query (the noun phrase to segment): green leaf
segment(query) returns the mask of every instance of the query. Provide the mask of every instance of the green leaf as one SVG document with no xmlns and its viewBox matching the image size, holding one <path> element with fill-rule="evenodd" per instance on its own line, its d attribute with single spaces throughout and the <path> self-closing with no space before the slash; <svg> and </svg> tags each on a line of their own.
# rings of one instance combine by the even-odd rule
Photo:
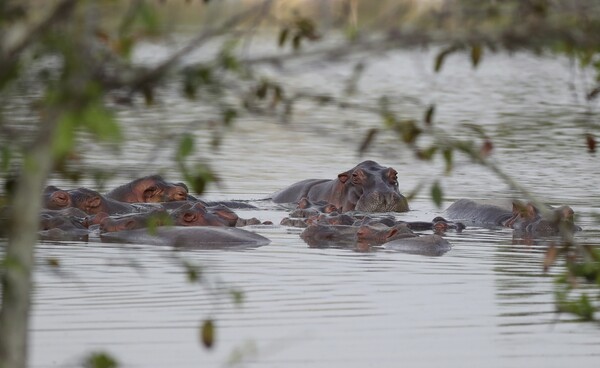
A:
<svg viewBox="0 0 600 368">
<path fill-rule="evenodd" d="M 431 196 L 433 201 L 438 208 L 442 206 L 443 197 L 443 193 L 438 181 L 435 181 L 432 186 L 431 191 Z"/>
<path fill-rule="evenodd" d="M 453 151 L 451 148 L 447 148 L 443 150 L 443 156 L 445 161 L 446 167 L 445 171 L 447 175 L 448 174 L 452 171 L 453 165 Z"/>
<path fill-rule="evenodd" d="M 106 353 L 102 352 L 97 352 L 89 354 L 83 361 L 82 364 L 84 368 L 117 368 L 119 365 L 117 361 L 113 357 Z"/>
<path fill-rule="evenodd" d="M 417 155 L 419 159 L 426 160 L 431 160 L 436 152 L 437 152 L 438 148 L 436 145 L 432 145 L 426 149 L 418 151 L 417 150 Z"/>
<path fill-rule="evenodd" d="M 230 126 L 231 124 L 238 115 L 237 110 L 232 108 L 226 108 L 223 112 L 223 122 L 225 126 Z"/>
<path fill-rule="evenodd" d="M 436 56 L 435 61 L 434 71 L 438 72 L 440 71 L 447 56 L 457 51 L 459 47 L 455 46 L 451 46 L 444 49 Z"/>
<path fill-rule="evenodd" d="M 46 260 L 47 265 L 51 267 L 56 268 L 60 267 L 60 260 L 57 258 L 51 257 Z"/>
<path fill-rule="evenodd" d="M 201 339 L 202 343 L 205 347 L 209 349 L 213 347 L 214 343 L 215 335 L 215 329 L 214 322 L 209 319 L 204 321 L 201 327 Z"/>
<path fill-rule="evenodd" d="M 198 164 L 195 169 L 193 173 L 187 172 L 185 174 L 186 180 L 190 185 L 194 192 L 198 194 L 202 194 L 205 190 L 208 183 L 213 182 L 218 182 L 218 179 L 212 171 L 206 166 L 202 164 Z"/>
<path fill-rule="evenodd" d="M 144 86 L 141 90 L 145 100 L 146 105 L 152 105 L 154 102 L 154 91 L 152 87 L 150 86 Z"/>
<path fill-rule="evenodd" d="M 230 290 L 230 293 L 234 303 L 237 306 L 241 306 L 239 305 L 243 304 L 244 299 L 244 295 L 243 291 L 239 290 L 232 290 L 234 289 Z"/>
<path fill-rule="evenodd" d="M 180 161 L 187 157 L 193 153 L 195 148 L 195 140 L 192 134 L 188 133 L 184 133 L 180 141 L 177 151 L 176 156 L 176 160 Z"/>
<path fill-rule="evenodd" d="M 295 34 L 292 40 L 293 49 L 296 50 L 298 50 L 301 46 L 301 42 L 302 36 L 301 34 Z"/>
<path fill-rule="evenodd" d="M 430 125 L 432 124 L 433 117 L 435 110 L 435 105 L 430 105 L 425 114 L 425 116 L 424 120 L 425 124 Z"/>
<path fill-rule="evenodd" d="M 482 53 L 483 51 L 481 45 L 477 44 L 474 44 L 471 48 L 471 59 L 472 65 L 475 69 L 477 67 L 481 59 Z"/>
<path fill-rule="evenodd" d="M 281 30 L 279 34 L 278 43 L 279 47 L 283 47 L 287 38 L 289 34 L 289 28 L 285 28 Z"/>
<path fill-rule="evenodd" d="M 111 111 L 107 109 L 98 102 L 87 106 L 80 114 L 80 123 L 98 138 L 105 141 L 114 141 L 118 142 L 122 139 L 120 127 Z"/>
<path fill-rule="evenodd" d="M 269 87 L 269 83 L 266 81 L 261 81 L 261 82 L 257 89 L 255 93 L 258 99 L 264 99 L 265 98 Z"/>
<path fill-rule="evenodd" d="M 139 2 L 139 19 L 146 32 L 150 34 L 158 34 L 160 30 L 160 22 L 161 18 L 156 9 L 145 2 Z"/>
<path fill-rule="evenodd" d="M 362 142 L 359 148 L 359 155 L 363 155 L 365 152 L 370 146 L 373 140 L 379 131 L 377 128 L 372 128 L 370 129 L 369 129 Z"/>
<path fill-rule="evenodd" d="M 594 314 L 595 310 L 586 293 L 584 293 L 576 300 L 559 302 L 559 310 L 573 314 L 574 314 L 586 321 L 590 321 L 594 319 Z"/>
<path fill-rule="evenodd" d="M 0 170 L 4 171 L 4 172 L 8 171 L 10 164 L 12 153 L 9 147 L 7 146 L 3 146 L 1 150 L 0 166 Z"/>
<path fill-rule="evenodd" d="M 163 226 L 173 226 L 173 219 L 165 212 L 158 212 L 153 214 L 148 218 L 147 223 L 148 233 L 151 235 L 156 235 L 158 227 Z"/>
<path fill-rule="evenodd" d="M 188 281 L 192 283 L 199 282 L 201 281 L 202 272 L 202 268 L 194 264 L 184 260 L 183 263 L 183 267 L 185 268 L 186 274 Z"/>
<path fill-rule="evenodd" d="M 79 119 L 70 112 L 65 112 L 59 120 L 54 136 L 52 146 L 52 152 L 55 157 L 61 158 L 70 153 L 74 146 L 75 136 L 75 130 Z"/>
<path fill-rule="evenodd" d="M 416 140 L 418 136 L 423 132 L 416 124 L 415 120 L 403 120 L 395 123 L 394 127 L 401 137 L 402 141 L 408 144 L 413 144 Z"/>
</svg>

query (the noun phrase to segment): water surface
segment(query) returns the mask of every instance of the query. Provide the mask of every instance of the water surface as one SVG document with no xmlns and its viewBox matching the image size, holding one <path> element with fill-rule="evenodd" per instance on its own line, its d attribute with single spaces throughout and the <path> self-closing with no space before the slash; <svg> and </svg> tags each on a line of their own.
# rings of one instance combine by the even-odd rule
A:
<svg viewBox="0 0 600 368">
<path fill-rule="evenodd" d="M 523 245 L 513 240 L 511 231 L 469 227 L 462 234 L 448 233 L 453 249 L 439 258 L 376 249 L 366 252 L 335 248 L 311 249 L 299 238 L 300 229 L 277 226 L 251 228 L 272 240 L 269 246 L 241 251 L 178 251 L 161 247 L 87 243 L 40 243 L 37 249 L 36 287 L 31 339 L 33 367 L 74 367 L 86 352 L 102 350 L 112 353 L 125 367 L 177 367 L 222 366 L 240 354 L 248 367 L 332 367 L 463 366 L 510 367 L 589 365 L 600 361 L 600 331 L 597 324 L 576 322 L 572 316 L 556 314 L 553 299 L 553 277 L 561 268 L 542 273 L 545 245 Z M 458 198 L 511 198 L 517 194 L 492 173 L 457 155 L 452 175 L 445 177 L 443 160 L 423 164 L 390 133 L 382 134 L 362 158 L 355 152 L 368 128 L 380 126 L 379 118 L 369 113 L 299 105 L 290 124 L 280 124 L 271 119 L 243 116 L 225 133 L 221 149 L 211 150 L 210 110 L 197 101 L 182 100 L 176 87 L 163 89 L 157 107 L 116 108 L 128 139 L 120 154 L 92 145 L 85 148 L 83 166 L 113 168 L 118 175 L 106 184 L 108 188 L 137 176 L 162 172 L 171 181 L 181 180 L 172 164 L 173 142 L 157 133 L 192 132 L 201 143 L 192 161 L 209 163 L 221 177 L 221 186 L 210 186 L 205 199 L 260 199 L 293 182 L 307 178 L 332 178 L 367 158 L 398 169 L 401 190 L 408 193 L 421 184 L 424 188 L 410 204 L 412 211 L 397 218 L 428 221 L 442 212 L 429 201 L 429 187 L 434 180 L 441 181 L 447 203 Z M 383 93 L 390 96 L 393 109 L 404 118 L 420 118 L 429 104 L 436 104 L 436 126 L 442 131 L 464 138 L 476 138 L 462 123 L 478 123 L 487 129 L 495 144 L 493 159 L 512 176 L 550 204 L 570 204 L 578 214 L 577 222 L 585 229 L 576 238 L 597 245 L 600 228 L 592 216 L 600 210 L 600 178 L 596 156 L 587 154 L 583 134 L 591 127 L 580 118 L 592 107 L 580 102 L 569 85 L 581 77 L 565 61 L 520 54 L 487 56 L 479 68 L 473 71 L 466 57 L 451 57 L 440 74 L 432 73 L 433 52 L 402 50 L 371 61 L 359 83 L 360 93 L 352 98 L 361 103 L 375 105 Z M 290 86 L 334 93 L 342 89 L 339 78 L 350 74 L 352 63 L 313 65 L 300 62 L 284 70 L 261 69 Z M 243 291 L 245 299 L 240 307 L 199 284 L 188 283 L 181 259 L 203 266 L 203 277 L 216 287 L 232 287 Z M 206 317 L 216 319 L 217 335 L 214 351 L 206 351 L 199 343 L 199 326 Z M 288 213 L 262 202 L 265 210 L 239 211 L 240 215 L 278 222 Z M 165 49 L 155 45 L 138 51 L 141 60 Z M 47 265 L 50 259 L 59 259 L 61 267 L 57 270 Z M 65 187 L 75 185 L 53 177 L 53 183 Z M 77 185 L 95 185 L 90 180 Z"/>
</svg>

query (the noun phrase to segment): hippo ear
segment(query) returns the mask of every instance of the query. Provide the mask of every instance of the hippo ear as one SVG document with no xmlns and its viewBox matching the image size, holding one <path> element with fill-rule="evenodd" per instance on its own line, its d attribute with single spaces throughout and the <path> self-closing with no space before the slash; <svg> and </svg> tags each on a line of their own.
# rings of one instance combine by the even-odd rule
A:
<svg viewBox="0 0 600 368">
<path fill-rule="evenodd" d="M 185 183 L 181 182 L 177 183 L 176 183 L 173 185 L 183 187 L 189 194 L 189 189 L 187 185 Z"/>
<path fill-rule="evenodd" d="M 305 209 L 309 207 L 310 207 L 310 203 L 307 197 L 302 197 L 298 202 L 297 208 L 300 209 Z"/>
<path fill-rule="evenodd" d="M 512 208 L 513 215 L 514 214 L 518 214 L 522 216 L 524 216 L 527 211 L 527 205 L 520 201 L 513 201 Z"/>
<path fill-rule="evenodd" d="M 96 208 L 100 206 L 101 204 L 101 198 L 98 196 L 94 196 L 89 200 L 87 204 L 88 208 Z"/>
<path fill-rule="evenodd" d="M 349 178 L 350 176 L 348 172 L 343 172 L 345 173 L 340 173 L 338 176 L 338 178 L 341 182 L 345 184 Z"/>
<path fill-rule="evenodd" d="M 395 236 L 398 232 L 398 229 L 394 228 L 393 228 L 386 234 L 385 238 L 387 239 L 385 240 L 390 239 Z"/>
<path fill-rule="evenodd" d="M 144 201 L 147 201 L 149 199 L 150 199 L 156 195 L 157 189 L 155 186 L 151 186 L 147 188 L 146 188 L 143 193 L 143 197 Z"/>
<path fill-rule="evenodd" d="M 532 203 L 528 203 L 526 207 L 526 214 L 528 219 L 532 219 L 536 218 L 538 213 L 537 209 Z"/>
</svg>

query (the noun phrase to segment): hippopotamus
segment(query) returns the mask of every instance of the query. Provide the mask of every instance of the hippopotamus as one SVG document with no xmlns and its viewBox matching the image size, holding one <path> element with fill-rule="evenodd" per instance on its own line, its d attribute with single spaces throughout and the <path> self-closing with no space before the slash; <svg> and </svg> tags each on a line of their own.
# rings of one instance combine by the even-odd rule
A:
<svg viewBox="0 0 600 368">
<path fill-rule="evenodd" d="M 128 214 L 123 216 L 110 216 L 106 215 L 105 218 L 93 219 L 94 223 L 99 223 L 101 232 L 113 232 L 125 230 L 131 230 L 149 227 L 152 228 L 158 226 L 226 226 L 231 227 L 261 224 L 261 221 L 255 218 L 245 219 L 240 218 L 231 210 L 224 206 L 205 207 L 199 202 L 185 202 L 180 207 L 170 212 L 161 207 L 151 211 L 143 213 Z"/>
<path fill-rule="evenodd" d="M 446 215 L 451 218 L 463 220 L 479 226 L 498 226 L 511 228 L 515 230 L 520 234 L 531 236 L 546 236 L 558 234 L 561 229 L 569 230 L 573 232 L 582 230 L 580 227 L 574 224 L 574 212 L 570 206 L 562 206 L 555 208 L 547 206 L 552 216 L 548 217 L 542 216 L 539 210 L 531 203 L 527 203 L 519 201 L 512 201 L 512 203 L 507 201 L 494 202 L 484 201 L 483 202 L 466 199 L 460 199 L 451 205 L 446 211 Z"/>
<path fill-rule="evenodd" d="M 451 244 L 445 239 L 439 235 L 435 234 L 431 234 L 427 235 L 423 235 L 416 237 L 406 237 L 390 241 L 383 244 L 383 248 L 399 252 L 423 255 L 432 256 L 440 256 L 451 250 Z"/>
<path fill-rule="evenodd" d="M 111 215 L 138 212 L 151 209 L 151 206 L 134 205 L 117 201 L 106 197 L 95 191 L 85 188 L 80 188 L 68 190 L 63 190 L 53 186 L 47 186 L 43 193 L 43 207 L 47 209 L 58 210 L 70 207 L 74 207 L 79 209 L 90 215 L 94 215 L 103 212 Z"/>
<path fill-rule="evenodd" d="M 392 227 L 388 227 L 382 224 L 357 226 L 314 224 L 307 227 L 300 235 L 303 240 L 311 247 L 351 246 L 360 251 L 366 251 L 370 250 L 372 246 L 380 245 L 386 249 L 403 252 L 427 255 L 441 255 L 448 251 L 451 247 L 449 242 L 437 234 L 423 235 L 418 234 L 409 229 L 406 224 L 398 224 Z"/>
<path fill-rule="evenodd" d="M 39 230 L 38 234 L 42 240 L 70 240 L 87 241 L 89 233 L 88 226 L 86 219 L 86 214 L 82 211 L 76 208 L 71 207 L 61 210 L 41 210 L 39 217 Z"/>
<path fill-rule="evenodd" d="M 228 227 L 203 227 L 173 226 L 171 227 L 159 227 L 150 232 L 148 229 L 140 229 L 101 233 L 100 237 L 103 242 L 109 242 L 169 246 L 174 247 L 197 249 L 215 249 L 249 247 L 256 247 L 269 244 L 270 240 L 260 235 L 243 229 Z"/>
<path fill-rule="evenodd" d="M 371 246 L 380 245 L 388 241 L 399 238 L 419 236 L 412 231 L 404 224 L 400 224 L 389 227 L 382 224 L 369 224 L 360 226 L 346 225 L 332 225 L 325 223 L 315 223 L 310 225 L 302 232 L 300 236 L 305 242 L 311 246 L 323 246 L 340 245 L 357 242 L 366 243 Z"/>
<path fill-rule="evenodd" d="M 116 188 L 107 193 L 105 197 L 118 201 L 128 203 L 162 203 L 188 201 L 200 202 L 206 207 L 221 205 L 227 206 L 229 208 L 256 209 L 256 206 L 244 202 L 236 201 L 218 201 L 208 202 L 200 200 L 189 194 L 189 188 L 183 183 L 176 183 L 168 182 L 159 175 L 151 175 L 131 181 Z M 176 204 L 173 206 L 164 205 L 169 209 L 180 207 Z"/>
<path fill-rule="evenodd" d="M 153 229 L 158 226 L 174 225 L 173 220 L 165 210 L 159 209 L 144 213 L 138 213 L 121 216 L 104 216 L 102 219 L 102 213 L 98 215 L 101 219 L 100 221 L 96 220 L 94 221 L 99 223 L 99 228 L 101 232 L 113 232 L 138 229 L 143 228 L 151 228 Z"/>
<path fill-rule="evenodd" d="M 337 178 L 332 180 L 322 179 L 309 179 L 298 182 L 273 194 L 271 199 L 276 203 L 297 203 L 304 197 L 313 202 L 324 201 L 333 205 L 342 212 L 352 211 L 373 212 L 404 212 L 409 210 L 407 199 L 399 191 L 397 173 L 393 168 L 384 167 L 373 161 L 364 161 L 348 171 L 340 173 Z"/>
<path fill-rule="evenodd" d="M 145 203 L 149 202 L 156 203 L 160 202 L 181 201 L 190 199 L 188 187 L 183 183 L 171 183 L 166 181 L 159 175 L 152 175 L 139 178 L 118 187 L 107 193 L 106 197 L 117 201 L 129 203 Z"/>
<path fill-rule="evenodd" d="M 219 226 L 240 227 L 250 225 L 254 225 L 263 224 L 260 220 L 253 218 L 248 219 L 240 218 L 236 213 L 226 206 L 221 204 L 205 207 L 201 202 L 190 202 L 182 206 L 171 213 L 176 225 L 185 226 Z"/>
<path fill-rule="evenodd" d="M 289 217 L 300 218 L 307 218 L 316 216 L 322 214 L 328 214 L 337 213 L 341 212 L 332 204 L 325 201 L 312 202 L 308 200 L 308 198 L 304 197 L 299 200 L 295 210 L 290 213 Z"/>
<path fill-rule="evenodd" d="M 512 228 L 520 234 L 529 235 L 535 237 L 539 237 L 557 235 L 562 231 L 568 231 L 572 232 L 581 231 L 581 227 L 574 224 L 574 212 L 572 208 L 565 205 L 555 208 L 549 207 L 550 213 L 548 216 L 543 216 L 537 208 L 531 203 L 514 202 L 513 207 L 513 216 L 503 223 L 506 226 Z"/>
</svg>

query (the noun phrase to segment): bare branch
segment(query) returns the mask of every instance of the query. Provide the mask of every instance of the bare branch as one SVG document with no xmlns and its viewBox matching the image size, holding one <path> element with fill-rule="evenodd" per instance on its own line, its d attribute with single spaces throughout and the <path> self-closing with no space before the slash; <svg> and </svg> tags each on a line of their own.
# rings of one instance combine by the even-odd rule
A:
<svg viewBox="0 0 600 368">
<path fill-rule="evenodd" d="M 18 57 L 20 53 L 36 40 L 50 27 L 60 20 L 64 20 L 73 10 L 78 0 L 62 0 L 54 9 L 50 15 L 35 27 L 33 27 L 19 43 L 6 52 L 5 58 L 10 62 Z"/>
</svg>

